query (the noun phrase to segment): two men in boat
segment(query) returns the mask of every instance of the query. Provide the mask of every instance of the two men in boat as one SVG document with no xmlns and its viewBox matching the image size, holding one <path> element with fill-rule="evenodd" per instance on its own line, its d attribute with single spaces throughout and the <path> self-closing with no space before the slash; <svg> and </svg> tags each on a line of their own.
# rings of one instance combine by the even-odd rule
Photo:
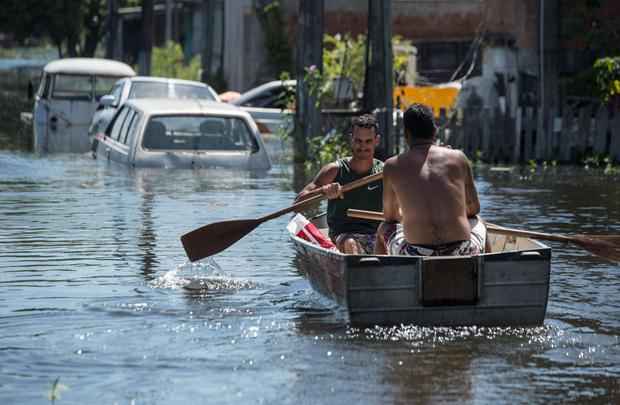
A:
<svg viewBox="0 0 620 405">
<path fill-rule="evenodd" d="M 378 224 L 374 221 L 348 217 L 346 212 L 349 208 L 365 210 L 382 211 L 383 185 L 380 180 L 342 194 L 341 186 L 356 180 L 383 171 L 383 165 L 381 161 L 374 158 L 375 150 L 379 143 L 377 120 L 371 113 L 352 118 L 351 145 L 352 155 L 325 165 L 311 182 L 303 188 L 296 198 L 297 203 L 315 194 L 311 192 L 319 189 L 328 197 L 327 220 L 329 227 L 329 236 L 341 252 L 351 254 L 369 254 L 374 251 L 375 239 Z"/>
<path fill-rule="evenodd" d="M 384 190 L 383 201 L 384 219 L 377 232 L 376 254 L 424 256 L 472 255 L 484 252 L 486 241 L 486 230 L 482 222 L 477 220 L 476 216 L 480 211 L 480 204 L 469 161 L 461 151 L 436 145 L 436 129 L 431 108 L 421 104 L 412 104 L 404 114 L 405 139 L 410 149 L 385 161 L 383 183 Z"/>
</svg>

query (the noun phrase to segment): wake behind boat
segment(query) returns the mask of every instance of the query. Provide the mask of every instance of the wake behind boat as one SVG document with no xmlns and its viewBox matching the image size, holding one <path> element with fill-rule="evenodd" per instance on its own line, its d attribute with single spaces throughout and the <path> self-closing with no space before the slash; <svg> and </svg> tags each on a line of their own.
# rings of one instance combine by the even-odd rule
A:
<svg viewBox="0 0 620 405">
<path fill-rule="evenodd" d="M 351 323 L 357 325 L 377 325 L 414 324 L 424 326 L 529 326 L 542 324 L 545 318 L 549 289 L 551 249 L 542 243 L 527 238 L 502 235 L 490 230 L 487 237 L 491 244 L 491 252 L 475 256 L 447 256 L 441 257 L 362 255 L 346 255 L 334 249 L 327 249 L 291 234 L 296 251 L 298 267 L 316 291 L 335 301 L 345 308 Z M 326 236 L 325 216 L 313 218 L 312 222 Z"/>
</svg>

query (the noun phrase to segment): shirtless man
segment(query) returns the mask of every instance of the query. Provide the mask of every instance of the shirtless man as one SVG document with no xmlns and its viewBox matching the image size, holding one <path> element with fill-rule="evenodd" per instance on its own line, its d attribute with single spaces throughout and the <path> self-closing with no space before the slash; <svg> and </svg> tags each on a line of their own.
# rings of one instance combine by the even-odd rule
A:
<svg viewBox="0 0 620 405">
<path fill-rule="evenodd" d="M 435 145 L 435 137 L 436 129 L 431 110 L 426 106 L 419 104 L 412 104 L 404 114 L 405 137 L 410 150 L 386 160 L 384 170 L 384 190 L 383 201 L 385 221 L 379 227 L 375 253 L 380 254 L 428 256 L 467 255 L 482 253 L 485 247 L 486 231 L 482 222 L 475 219 L 480 210 L 480 205 L 469 161 L 461 151 Z"/>
<path fill-rule="evenodd" d="M 341 252 L 351 254 L 373 253 L 377 226 L 376 222 L 368 220 L 349 218 L 346 213 L 348 208 L 368 210 L 382 210 L 383 184 L 380 180 L 343 194 L 340 187 L 355 180 L 383 171 L 383 162 L 374 158 L 375 149 L 379 143 L 376 118 L 371 114 L 366 114 L 352 119 L 351 149 L 352 156 L 337 160 L 324 166 L 319 172 L 313 181 L 306 185 L 296 198 L 295 202 L 301 201 L 315 194 L 310 192 L 319 189 L 328 197 L 327 220 L 329 227 L 329 236 Z"/>
</svg>

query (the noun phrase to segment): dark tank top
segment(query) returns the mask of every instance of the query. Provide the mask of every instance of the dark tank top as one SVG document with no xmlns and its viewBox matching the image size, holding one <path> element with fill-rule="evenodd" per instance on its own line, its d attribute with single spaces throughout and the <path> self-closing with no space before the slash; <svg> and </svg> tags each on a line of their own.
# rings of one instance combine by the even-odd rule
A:
<svg viewBox="0 0 620 405">
<path fill-rule="evenodd" d="M 327 217 L 330 237 L 334 238 L 341 233 L 362 233 L 364 234 L 375 233 L 379 223 L 375 221 L 347 217 L 346 211 L 350 208 L 363 210 L 382 211 L 383 185 L 382 179 L 358 188 L 345 193 L 343 199 L 334 199 L 328 200 Z M 337 175 L 334 181 L 344 185 L 361 178 L 377 173 L 382 172 L 384 163 L 374 158 L 372 167 L 369 172 L 360 174 L 354 172 L 349 165 L 350 158 L 344 158 L 337 161 L 339 167 Z"/>
</svg>

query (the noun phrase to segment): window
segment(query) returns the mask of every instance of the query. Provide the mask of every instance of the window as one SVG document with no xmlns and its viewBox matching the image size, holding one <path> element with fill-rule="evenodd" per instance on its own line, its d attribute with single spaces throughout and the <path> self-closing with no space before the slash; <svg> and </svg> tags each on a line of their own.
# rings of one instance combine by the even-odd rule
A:
<svg viewBox="0 0 620 405">
<path fill-rule="evenodd" d="M 164 82 L 165 83 L 155 82 L 134 82 L 131 87 L 131 89 L 128 98 L 148 98 L 159 97 L 168 98 L 168 84 Z"/>
<path fill-rule="evenodd" d="M 255 150 L 258 146 L 256 140 L 243 119 L 235 117 L 226 117 L 194 115 L 171 115 L 152 117 L 146 127 L 143 139 L 143 146 L 148 149 L 155 150 L 213 150 L 246 151 Z"/>
<path fill-rule="evenodd" d="M 118 137 L 118 141 L 122 143 L 125 143 L 125 139 L 127 138 L 127 131 L 135 115 L 135 112 L 131 109 L 129 109 L 128 113 L 120 130 L 119 133 Z"/>
<path fill-rule="evenodd" d="M 137 126 L 140 120 L 140 114 L 134 110 L 134 114 L 128 127 L 128 129 L 125 134 L 125 136 L 122 142 L 127 145 L 131 142 L 135 133 Z"/>
<path fill-rule="evenodd" d="M 118 77 L 114 77 L 96 76 L 95 79 L 95 97 L 97 101 L 104 95 L 108 94 L 117 87 L 113 85 L 120 79 Z"/>
<path fill-rule="evenodd" d="M 52 97 L 62 99 L 91 100 L 92 94 L 93 83 L 91 76 L 79 75 L 74 75 L 58 74 L 55 76 L 54 87 Z"/>
<path fill-rule="evenodd" d="M 38 91 L 38 95 L 39 97 L 44 99 L 49 97 L 49 87 L 50 89 L 51 76 L 48 74 L 43 73 L 43 74 Z"/>
<path fill-rule="evenodd" d="M 112 124 L 110 132 L 108 135 L 111 139 L 117 140 L 119 139 L 119 135 L 121 131 L 121 128 L 128 113 L 129 109 L 128 107 L 123 107 L 118 114 L 117 114 L 113 124 Z"/>
<path fill-rule="evenodd" d="M 199 99 L 215 101 L 215 98 L 208 88 L 199 86 L 179 84 L 174 84 L 173 86 L 176 97 L 180 99 Z"/>
</svg>

